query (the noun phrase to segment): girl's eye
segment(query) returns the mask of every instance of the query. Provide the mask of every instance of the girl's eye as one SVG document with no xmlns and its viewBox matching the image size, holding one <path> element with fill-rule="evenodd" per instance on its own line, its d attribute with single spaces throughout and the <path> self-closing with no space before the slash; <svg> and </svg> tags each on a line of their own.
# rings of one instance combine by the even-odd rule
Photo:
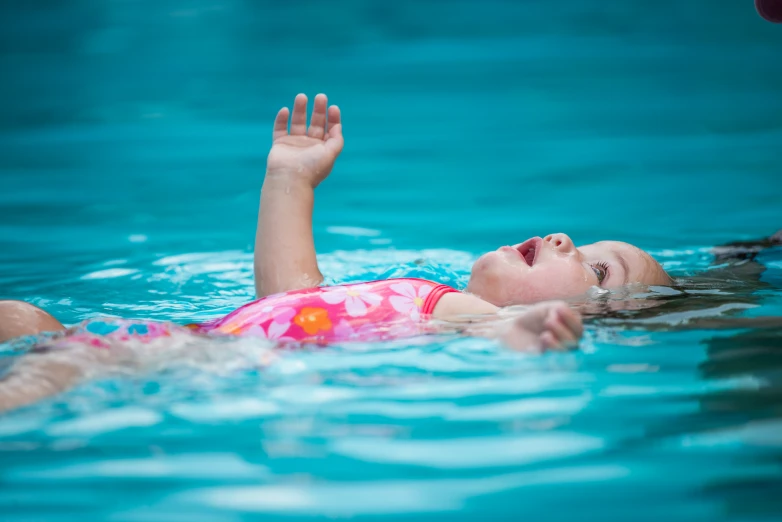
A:
<svg viewBox="0 0 782 522">
<path fill-rule="evenodd" d="M 592 268 L 596 276 L 599 286 L 604 281 L 608 274 L 608 266 L 604 263 L 600 263 L 596 265 L 593 265 Z"/>
</svg>

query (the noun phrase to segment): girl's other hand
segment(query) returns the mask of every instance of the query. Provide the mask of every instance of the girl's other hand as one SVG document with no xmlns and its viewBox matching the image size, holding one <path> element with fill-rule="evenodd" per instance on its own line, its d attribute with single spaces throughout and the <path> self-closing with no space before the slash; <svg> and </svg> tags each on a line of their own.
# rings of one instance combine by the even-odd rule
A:
<svg viewBox="0 0 782 522">
<path fill-rule="evenodd" d="M 504 343 L 514 349 L 525 351 L 561 351 L 575 349 L 583 333 L 583 325 L 581 315 L 569 308 L 565 302 L 559 301 L 552 301 L 535 304 L 514 319 L 502 336 Z"/>
</svg>

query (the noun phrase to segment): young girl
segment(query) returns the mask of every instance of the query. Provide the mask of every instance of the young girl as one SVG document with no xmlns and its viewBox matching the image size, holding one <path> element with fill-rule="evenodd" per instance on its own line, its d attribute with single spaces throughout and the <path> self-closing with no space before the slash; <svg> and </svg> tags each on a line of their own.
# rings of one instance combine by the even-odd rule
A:
<svg viewBox="0 0 782 522">
<path fill-rule="evenodd" d="M 309 128 L 307 124 L 307 97 L 301 93 L 295 99 L 292 115 L 286 107 L 280 110 L 274 122 L 273 141 L 262 191 L 255 249 L 255 281 L 258 299 L 221 318 L 201 324 L 184 326 L 128 320 L 92 320 L 68 329 L 48 313 L 30 304 L 16 301 L 0 301 L 0 342 L 16 337 L 56 332 L 38 344 L 50 348 L 81 347 L 110 348 L 113 342 L 135 339 L 146 342 L 180 332 L 206 336 L 235 335 L 264 338 L 281 342 L 326 343 L 340 341 L 390 339 L 444 330 L 503 339 L 506 344 L 517 349 L 561 349 L 575 346 L 583 331 L 580 315 L 560 301 L 543 301 L 580 295 L 593 286 L 611 288 L 627 284 L 668 285 L 672 280 L 649 255 L 630 244 L 606 241 L 577 248 L 565 233 L 532 238 L 512 246 L 503 246 L 480 257 L 473 267 L 468 287 L 463 292 L 431 281 L 407 278 L 321 288 L 323 279 L 316 260 L 311 223 L 315 188 L 329 175 L 344 143 L 339 107 L 328 107 L 326 95 L 316 95 Z M 62 356 L 57 364 L 42 364 L 51 393 L 71 384 L 84 372 L 62 368 Z M 3 410 L 3 389 L 16 389 L 11 399 L 6 392 L 5 408 L 35 400 L 22 386 L 8 384 L 21 374 L 13 368 L 2 380 L 0 406 Z M 504 306 L 537 303 L 505 320 L 485 321 L 489 317 L 508 317 L 500 313 Z"/>
</svg>

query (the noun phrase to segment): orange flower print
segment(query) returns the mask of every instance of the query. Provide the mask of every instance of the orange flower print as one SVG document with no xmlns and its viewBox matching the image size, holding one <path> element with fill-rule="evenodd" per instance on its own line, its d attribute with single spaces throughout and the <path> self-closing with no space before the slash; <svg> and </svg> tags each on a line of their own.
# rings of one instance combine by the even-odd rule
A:
<svg viewBox="0 0 782 522">
<path fill-rule="evenodd" d="M 241 325 L 234 322 L 227 322 L 216 329 L 220 332 L 231 335 L 238 335 L 241 331 Z"/>
<path fill-rule="evenodd" d="M 313 335 L 320 331 L 328 331 L 332 329 L 332 324 L 328 316 L 327 310 L 323 308 L 304 307 L 293 319 L 294 323 L 301 327 L 308 335 Z"/>
</svg>

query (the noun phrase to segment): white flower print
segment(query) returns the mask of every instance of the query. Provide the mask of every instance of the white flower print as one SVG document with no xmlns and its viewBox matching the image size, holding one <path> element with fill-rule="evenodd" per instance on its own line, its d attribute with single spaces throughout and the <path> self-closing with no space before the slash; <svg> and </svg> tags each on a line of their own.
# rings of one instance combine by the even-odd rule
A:
<svg viewBox="0 0 782 522">
<path fill-rule="evenodd" d="M 268 330 L 264 331 L 263 327 L 255 325 L 248 329 L 244 335 L 253 337 L 257 337 L 269 340 L 282 341 L 295 341 L 295 339 L 291 337 L 282 335 L 287 332 L 291 325 L 291 323 L 280 323 L 273 321 L 268 326 Z"/>
<path fill-rule="evenodd" d="M 344 318 L 334 327 L 334 332 L 336 340 L 356 340 L 381 339 L 377 325 L 372 323 L 366 323 L 354 328 L 352 324 Z"/>
<path fill-rule="evenodd" d="M 361 284 L 356 285 L 344 286 L 336 286 L 323 293 L 320 297 L 327 303 L 333 305 L 344 302 L 347 313 L 352 317 L 360 317 L 366 315 L 368 310 L 367 306 L 374 306 L 379 305 L 382 301 L 382 297 L 369 291 L 369 285 Z"/>
<path fill-rule="evenodd" d="M 431 285 L 423 284 L 419 286 L 417 292 L 414 286 L 408 282 L 404 282 L 389 286 L 396 294 L 400 294 L 389 298 L 389 301 L 394 309 L 399 312 L 408 315 L 415 321 L 419 321 L 421 310 L 426 298 L 433 288 Z"/>
<path fill-rule="evenodd" d="M 272 315 L 272 321 L 268 324 L 267 331 L 258 325 L 253 326 L 247 330 L 246 335 L 263 338 L 270 340 L 294 341 L 296 339 L 283 335 L 288 332 L 292 324 L 291 321 L 296 312 L 295 308 L 287 307 L 275 308 L 271 306 L 266 306 L 261 311 L 262 314 L 267 314 Z"/>
</svg>

